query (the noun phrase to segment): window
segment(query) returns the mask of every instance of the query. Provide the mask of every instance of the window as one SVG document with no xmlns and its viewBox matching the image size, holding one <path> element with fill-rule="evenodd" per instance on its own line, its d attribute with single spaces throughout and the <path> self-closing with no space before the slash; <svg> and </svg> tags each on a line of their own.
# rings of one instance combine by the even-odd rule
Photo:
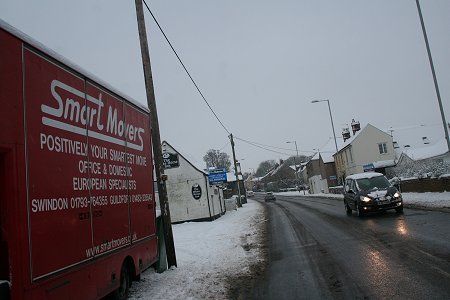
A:
<svg viewBox="0 0 450 300">
<path fill-rule="evenodd" d="M 386 143 L 381 143 L 379 144 L 378 145 L 379 149 L 379 153 L 382 154 L 386 154 L 387 152 L 387 147 Z"/>
<path fill-rule="evenodd" d="M 353 179 L 351 182 L 350 189 L 354 191 L 355 193 L 357 191 L 357 187 L 355 182 Z"/>
<path fill-rule="evenodd" d="M 359 188 L 366 191 L 370 191 L 376 189 L 386 189 L 390 187 L 390 183 L 389 182 L 386 178 L 385 176 L 378 176 L 376 177 L 366 178 L 362 178 L 357 180 L 357 184 Z"/>
<path fill-rule="evenodd" d="M 351 186 L 351 180 L 349 179 L 347 179 L 345 183 L 345 191 L 348 192 L 350 190 Z"/>
<path fill-rule="evenodd" d="M 351 146 L 349 149 L 350 161 L 353 162 L 353 157 L 352 150 Z"/>
</svg>

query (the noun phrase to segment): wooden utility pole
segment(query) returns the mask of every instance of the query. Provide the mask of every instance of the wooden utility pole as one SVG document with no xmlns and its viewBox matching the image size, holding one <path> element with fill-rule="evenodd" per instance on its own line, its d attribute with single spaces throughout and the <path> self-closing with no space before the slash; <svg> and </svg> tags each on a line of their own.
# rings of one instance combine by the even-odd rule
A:
<svg viewBox="0 0 450 300">
<path fill-rule="evenodd" d="M 174 242 L 173 237 L 168 199 L 163 166 L 161 144 L 158 119 L 152 77 L 150 58 L 148 46 L 142 0 L 135 0 L 137 20 L 142 58 L 148 106 L 150 111 L 152 134 L 154 161 L 155 172 L 158 189 L 161 214 L 164 232 L 164 236 L 167 258 L 168 267 L 177 266 Z"/>
<path fill-rule="evenodd" d="M 233 160 L 234 164 L 235 174 L 237 184 L 238 194 L 238 204 L 237 202 L 238 207 L 242 207 L 241 197 L 240 184 L 238 174 L 237 165 L 237 161 L 235 155 L 234 143 L 233 136 L 231 133 L 229 136 L 232 148 Z"/>
</svg>

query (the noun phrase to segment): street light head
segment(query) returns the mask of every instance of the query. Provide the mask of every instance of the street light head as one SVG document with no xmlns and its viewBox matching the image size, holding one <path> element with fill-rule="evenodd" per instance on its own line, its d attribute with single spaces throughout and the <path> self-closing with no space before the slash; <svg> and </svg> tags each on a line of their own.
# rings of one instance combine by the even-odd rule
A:
<svg viewBox="0 0 450 300">
<path fill-rule="evenodd" d="M 329 100 L 327 99 L 323 99 L 321 100 L 312 100 L 311 103 L 325 102 L 329 102 Z"/>
</svg>

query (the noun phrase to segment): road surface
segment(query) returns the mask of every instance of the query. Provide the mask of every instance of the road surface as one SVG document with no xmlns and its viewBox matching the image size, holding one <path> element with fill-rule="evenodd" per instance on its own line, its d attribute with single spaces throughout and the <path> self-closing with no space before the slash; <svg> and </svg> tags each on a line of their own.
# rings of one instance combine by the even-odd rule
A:
<svg viewBox="0 0 450 300">
<path fill-rule="evenodd" d="M 309 197 L 277 196 L 277 201 L 267 203 L 269 222 L 270 260 L 265 275 L 257 282 L 253 292 L 253 299 L 450 299 L 450 214 L 442 212 L 405 209 L 403 214 L 398 214 L 393 211 L 358 218 L 355 213 L 349 216 L 345 212 L 342 200 Z M 262 194 L 254 196 L 256 200 L 264 202 Z"/>
</svg>

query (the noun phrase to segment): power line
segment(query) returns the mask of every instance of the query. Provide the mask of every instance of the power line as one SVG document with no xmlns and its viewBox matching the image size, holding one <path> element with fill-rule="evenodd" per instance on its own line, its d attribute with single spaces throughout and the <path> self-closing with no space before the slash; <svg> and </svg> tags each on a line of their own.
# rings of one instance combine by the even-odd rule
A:
<svg viewBox="0 0 450 300">
<path fill-rule="evenodd" d="M 219 149 L 219 151 L 221 151 L 226 147 L 230 145 L 230 143 L 228 140 L 227 142 L 224 146 Z"/>
<path fill-rule="evenodd" d="M 143 2 L 161 32 L 175 55 L 190 79 L 205 102 L 217 120 L 227 133 L 230 134 L 230 133 L 219 118 L 210 105 L 201 91 L 198 86 L 189 72 L 181 59 L 169 40 L 167 36 L 162 28 L 154 15 L 147 4 L 145 0 L 143 0 Z"/>
<path fill-rule="evenodd" d="M 246 140 L 243 139 L 238 137 L 235 137 L 236 139 L 251 145 L 258 148 L 275 153 L 284 155 L 289 156 L 293 155 L 291 154 L 282 152 L 269 149 L 262 146 L 261 145 L 261 144 L 256 143 Z M 270 147 L 269 145 L 268 147 Z M 276 148 L 275 146 L 274 148 Z"/>
<path fill-rule="evenodd" d="M 217 120 L 227 133 L 231 134 L 230 132 L 219 118 L 203 94 L 183 62 L 175 49 L 170 41 L 153 13 L 147 4 L 145 0 L 142 0 L 162 34 L 180 63 L 193 84 L 204 101 Z M 290 154 L 265 148 L 266 147 L 270 147 L 283 150 L 291 151 L 291 149 L 284 148 L 267 145 L 257 143 L 246 140 L 236 137 L 236 139 L 240 140 L 253 146 L 261 149 L 279 154 L 290 156 L 292 155 Z M 315 151 L 303 150 L 299 150 L 302 152 L 313 152 Z M 226 147 L 224 146 L 222 149 Z"/>
<path fill-rule="evenodd" d="M 255 142 L 250 141 L 242 138 L 236 137 L 235 138 L 241 141 L 251 145 L 255 147 L 263 149 L 268 151 L 291 156 L 293 154 L 284 153 L 286 152 L 281 152 L 265 148 L 266 147 L 268 147 L 276 149 L 291 151 L 296 151 L 292 149 L 291 149 L 274 146 L 269 145 Z M 299 152 L 308 152 L 315 153 L 315 151 L 311 150 L 303 150 L 299 149 Z"/>
</svg>

